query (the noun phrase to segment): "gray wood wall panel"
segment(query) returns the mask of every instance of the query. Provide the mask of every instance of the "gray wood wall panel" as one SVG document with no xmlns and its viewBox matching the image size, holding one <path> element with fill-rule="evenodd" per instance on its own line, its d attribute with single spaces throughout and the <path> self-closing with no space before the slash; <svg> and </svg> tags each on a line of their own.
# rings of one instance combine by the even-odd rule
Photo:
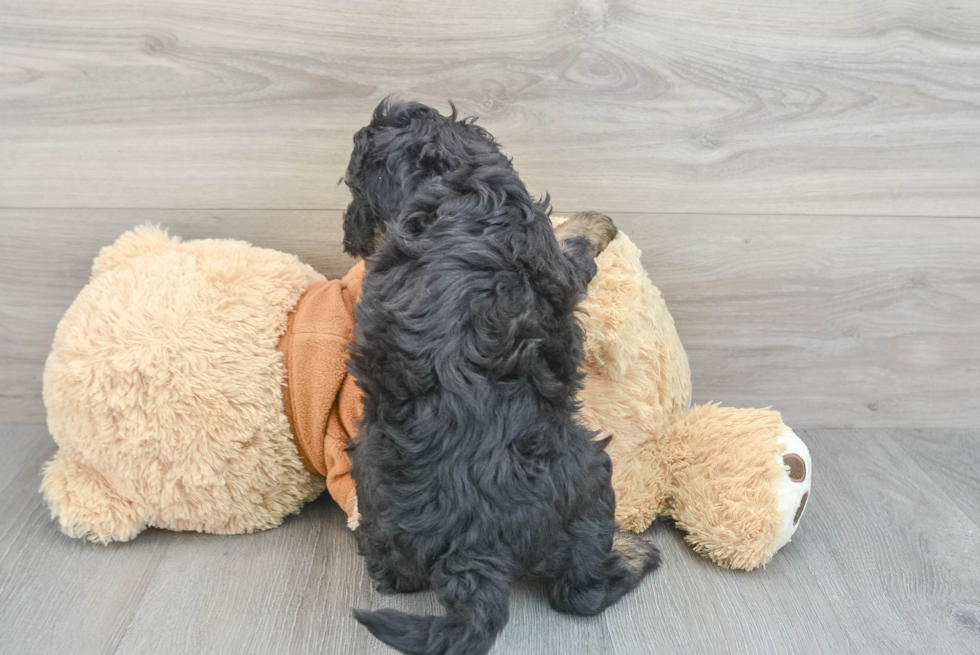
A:
<svg viewBox="0 0 980 655">
<path fill-rule="evenodd" d="M 980 248 L 980 220 L 861 217 L 817 217 L 612 214 L 620 227 L 644 250 L 643 263 L 668 302 L 692 362 L 695 400 L 737 406 L 774 406 L 792 426 L 844 426 L 973 427 L 980 422 Z M 5 345 L 0 357 L 0 413 L 10 419 L 40 421 L 45 417 L 40 399 L 41 373 L 57 322 L 88 277 L 91 261 L 100 248 L 137 223 L 155 222 L 186 238 L 233 237 L 294 253 L 329 276 L 341 276 L 353 262 L 342 253 L 340 215 L 337 211 L 151 210 L 0 210 L 0 226 L 6 237 L 0 244 L 0 329 Z"/>
<path fill-rule="evenodd" d="M 442 105 L 452 97 L 464 113 L 477 115 L 503 142 L 534 192 L 550 191 L 562 210 L 594 205 L 608 211 L 977 216 L 980 196 L 980 4 L 942 4 L 876 0 L 836 0 L 818 5 L 630 0 L 509 0 L 475 3 L 428 0 L 423 6 L 394 0 L 276 3 L 232 0 L 77 3 L 73 0 L 1 1 L 3 79 L 0 88 L 0 207 L 341 208 L 347 193 L 334 184 L 346 165 L 353 133 L 381 98 L 391 93 Z"/>
</svg>

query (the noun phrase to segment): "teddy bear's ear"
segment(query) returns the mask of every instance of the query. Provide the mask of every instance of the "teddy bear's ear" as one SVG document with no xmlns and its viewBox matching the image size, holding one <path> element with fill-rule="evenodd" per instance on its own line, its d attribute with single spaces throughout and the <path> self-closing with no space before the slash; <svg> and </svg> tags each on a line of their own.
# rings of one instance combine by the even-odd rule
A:
<svg viewBox="0 0 980 655">
<path fill-rule="evenodd" d="M 169 237 L 166 231 L 155 225 L 146 224 L 136 227 L 120 236 L 112 245 L 103 247 L 93 262 L 91 277 L 94 278 L 100 274 L 116 268 L 125 262 L 136 257 L 149 253 L 161 251 L 179 244 L 181 240 L 177 237 Z"/>
<path fill-rule="evenodd" d="M 588 286 L 588 296 L 582 303 L 580 320 L 584 330 L 584 350 L 586 359 L 614 379 L 622 378 L 631 362 L 636 360 L 646 332 L 637 323 L 649 318 L 646 306 L 650 303 L 649 294 L 654 293 L 659 301 L 659 294 L 648 278 L 640 261 L 640 251 L 621 230 L 618 235 L 596 259 L 597 273 Z"/>
</svg>

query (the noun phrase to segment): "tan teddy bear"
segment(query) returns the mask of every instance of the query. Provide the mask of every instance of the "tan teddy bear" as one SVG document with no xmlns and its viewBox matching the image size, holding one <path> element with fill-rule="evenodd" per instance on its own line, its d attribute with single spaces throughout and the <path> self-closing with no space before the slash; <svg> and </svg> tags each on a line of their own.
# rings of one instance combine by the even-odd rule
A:
<svg viewBox="0 0 980 655">
<path fill-rule="evenodd" d="M 779 413 L 766 409 L 733 409 L 711 404 L 692 407 L 689 362 L 664 301 L 642 267 L 639 250 L 622 231 L 596 259 L 598 270 L 583 306 L 585 388 L 580 394 L 583 419 L 602 435 L 612 437 L 607 450 L 612 460 L 617 520 L 624 529 L 643 532 L 658 515 L 672 516 L 696 551 L 725 567 L 750 570 L 768 561 L 796 530 L 810 491 L 811 463 L 806 445 L 782 422 Z"/>
<path fill-rule="evenodd" d="M 96 257 L 91 278 L 59 324 L 43 378 L 49 428 L 60 449 L 46 467 L 41 490 L 66 535 L 104 542 L 131 539 L 147 527 L 232 534 L 271 528 L 327 488 L 348 515 L 351 528 L 357 528 L 356 496 L 344 447 L 355 434 L 360 415 L 359 393 L 344 366 L 364 264 L 360 264 L 341 280 L 328 281 L 293 256 L 231 240 L 181 241 L 156 228 L 142 227 L 126 233 Z M 805 447 L 773 411 L 731 409 L 710 405 L 690 408 L 690 376 L 686 356 L 664 302 L 642 268 L 639 251 L 622 232 L 596 260 L 598 270 L 583 306 L 586 383 L 581 395 L 583 419 L 610 440 L 618 519 L 624 528 L 641 532 L 659 515 L 671 515 L 695 549 L 725 567 L 751 569 L 767 561 L 793 534 L 806 501 L 812 467 Z"/>
</svg>

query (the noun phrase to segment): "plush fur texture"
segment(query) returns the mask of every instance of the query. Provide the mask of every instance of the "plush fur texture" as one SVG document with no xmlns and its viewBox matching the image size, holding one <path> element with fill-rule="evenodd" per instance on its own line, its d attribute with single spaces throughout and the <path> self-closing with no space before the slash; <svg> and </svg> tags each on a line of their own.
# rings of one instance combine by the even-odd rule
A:
<svg viewBox="0 0 980 655">
<path fill-rule="evenodd" d="M 344 379 L 342 348 L 293 356 L 293 368 L 327 358 L 323 367 L 292 370 L 287 381 L 269 343 L 281 328 L 286 309 L 304 286 L 328 284 L 289 255 L 224 240 L 182 242 L 154 228 L 138 228 L 102 251 L 93 266 L 93 278 L 61 322 L 44 376 L 50 428 L 61 448 L 47 468 L 42 491 L 66 534 L 105 542 L 132 538 L 147 525 L 222 533 L 248 532 L 274 526 L 324 487 L 321 476 L 296 474 L 293 443 L 284 428 L 283 399 L 274 390 L 278 382 L 297 387 L 300 412 L 323 419 L 323 407 L 340 407 L 339 420 L 352 432 L 355 419 L 345 418 L 343 397 L 323 397 L 314 378 Z M 772 410 L 736 409 L 708 405 L 689 409 L 690 377 L 686 356 L 664 301 L 642 268 L 639 249 L 621 231 L 595 260 L 597 268 L 578 316 L 585 329 L 581 418 L 609 442 L 617 521 L 626 529 L 642 531 L 660 514 L 673 517 L 694 549 L 726 568 L 752 569 L 768 561 L 776 547 L 791 536 L 785 518 L 799 511 L 797 502 L 778 491 L 800 486 L 788 478 L 780 440 L 789 430 Z M 345 437 L 308 449 L 334 478 L 331 491 L 356 523 Z M 321 310 L 307 331 L 349 334 L 353 320 L 346 301 Z M 588 234 L 600 224 L 579 214 L 573 224 L 556 219 L 559 240 Z M 311 433 L 332 431 L 317 423 Z M 361 276 L 360 264 L 345 279 Z M 173 397 L 186 398 L 174 412 Z M 614 549 L 630 543 L 617 536 Z M 284 334 L 278 345 L 288 354 Z"/>
<path fill-rule="evenodd" d="M 41 491 L 66 534 L 102 542 L 131 539 L 148 525 L 172 529 L 234 534 L 273 527 L 325 487 L 321 472 L 334 476 L 333 495 L 357 522 L 344 438 L 308 449 L 323 467 L 304 470 L 283 409 L 284 368 L 275 347 L 302 292 L 324 279 L 290 255 L 226 240 L 182 242 L 157 229 L 137 228 L 102 250 L 93 265 L 92 278 L 60 323 L 43 378 L 50 430 L 60 448 L 45 470 Z M 658 515 L 673 517 L 694 549 L 723 566 L 750 570 L 766 562 L 791 533 L 806 501 L 800 484 L 788 478 L 782 443 L 789 430 L 772 410 L 723 408 L 712 404 L 688 409 L 691 391 L 688 361 L 664 301 L 642 267 L 638 248 L 620 232 L 595 259 L 596 271 L 577 316 L 585 331 L 580 417 L 608 443 L 617 520 L 624 529 L 643 531 Z M 389 211 L 405 201 L 406 190 L 426 181 L 401 160 L 392 169 L 406 174 L 407 188 L 382 175 L 352 189 L 356 201 L 346 215 L 348 247 L 352 252 L 372 252 Z M 568 223 L 556 218 L 556 234 L 577 270 L 588 272 L 594 244 L 615 235 L 591 212 Z M 337 406 L 347 433 L 355 424 L 341 399 L 321 397 L 316 389 L 301 389 L 297 397 L 316 396 L 303 411 L 320 420 L 319 402 Z M 343 346 L 326 353 L 299 353 L 295 359 L 306 364 L 319 355 L 328 358 L 320 372 L 341 380 Z M 339 314 L 306 331 L 321 333 L 343 318 L 342 335 L 350 331 L 351 311 L 344 302 Z M 630 567 L 638 562 L 628 536 L 618 535 L 613 544 Z M 418 154 L 435 166 L 446 166 L 428 143 L 418 145 Z M 462 158 L 470 147 L 492 157 L 496 148 L 483 142 L 462 144 Z M 452 293 L 461 288 L 449 275 L 441 282 Z"/>
<path fill-rule="evenodd" d="M 323 277 L 291 255 L 229 240 L 180 241 L 153 227 L 131 230 L 102 250 L 93 265 L 92 277 L 60 322 L 44 372 L 44 393 L 49 429 L 60 449 L 44 470 L 42 493 L 66 535 L 105 542 L 131 539 L 148 526 L 226 534 L 270 528 L 323 489 L 323 480 L 304 471 L 282 407 L 283 370 L 276 344 L 301 293 Z"/>
<path fill-rule="evenodd" d="M 602 442 L 576 416 L 581 381 L 582 334 L 575 311 L 596 268 L 591 255 L 605 246 L 575 234 L 558 245 L 544 203 L 533 200 L 491 136 L 468 120 L 459 121 L 418 103 L 381 103 L 368 126 L 357 133 L 347 177 L 354 198 L 345 215 L 345 247 L 351 254 L 369 255 L 349 368 L 366 396 L 358 444 L 350 451 L 362 518 L 356 536 L 370 574 L 382 592 L 405 592 L 433 586 L 447 611 L 446 617 L 417 617 L 390 610 L 354 614 L 380 640 L 406 653 L 485 654 L 507 620 L 509 587 L 518 576 L 535 573 L 548 579 L 552 607 L 576 614 L 596 614 L 630 590 L 659 562 L 656 550 L 639 537 L 623 534 L 614 549 L 615 509 L 611 464 Z"/>
<path fill-rule="evenodd" d="M 578 396 L 582 403 L 581 418 L 604 438 L 609 438 L 608 452 L 613 463 L 613 485 L 616 492 L 616 518 L 622 528 L 639 532 L 645 530 L 657 516 L 669 516 L 687 533 L 685 539 L 699 552 L 724 567 L 751 570 L 769 561 L 781 539 L 788 539 L 776 490 L 788 474 L 778 438 L 789 431 L 777 412 L 767 409 L 733 409 L 711 404 L 690 408 L 691 384 L 688 360 L 672 318 L 658 289 L 650 281 L 640 261 L 641 252 L 621 231 L 596 259 L 597 273 L 582 304 L 581 320 L 585 332 L 584 385 Z M 555 219 L 560 234 L 563 219 Z"/>
</svg>

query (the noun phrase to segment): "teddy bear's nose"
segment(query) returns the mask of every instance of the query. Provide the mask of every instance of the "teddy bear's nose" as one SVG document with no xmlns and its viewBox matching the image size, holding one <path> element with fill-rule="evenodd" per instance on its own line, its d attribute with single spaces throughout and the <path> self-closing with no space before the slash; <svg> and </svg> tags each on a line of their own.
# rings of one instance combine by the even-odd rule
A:
<svg viewBox="0 0 980 655">
<path fill-rule="evenodd" d="M 802 482 L 806 479 L 807 472 L 804 460 L 798 455 L 790 453 L 783 456 L 783 463 L 790 468 L 789 475 L 790 480 L 797 483 Z"/>
</svg>

